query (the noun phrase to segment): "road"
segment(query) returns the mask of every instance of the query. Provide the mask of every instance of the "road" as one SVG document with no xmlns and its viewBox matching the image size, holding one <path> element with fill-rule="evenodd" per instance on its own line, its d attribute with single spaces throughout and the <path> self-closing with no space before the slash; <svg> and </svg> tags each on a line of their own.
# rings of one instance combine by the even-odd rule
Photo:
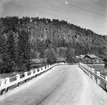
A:
<svg viewBox="0 0 107 105">
<path fill-rule="evenodd" d="M 44 74 L 40 76 L 21 86 L 9 92 L 0 98 L 0 105 L 107 105 L 107 93 L 104 91 L 95 83 L 76 65 L 62 65 L 64 66 L 59 66 L 55 67 L 51 70 Z"/>
</svg>

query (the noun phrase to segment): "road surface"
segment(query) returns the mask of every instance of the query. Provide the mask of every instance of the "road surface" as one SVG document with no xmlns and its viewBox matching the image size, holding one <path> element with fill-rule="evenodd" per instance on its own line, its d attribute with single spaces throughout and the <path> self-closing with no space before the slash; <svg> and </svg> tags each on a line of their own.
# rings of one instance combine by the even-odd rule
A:
<svg viewBox="0 0 107 105">
<path fill-rule="evenodd" d="M 0 98 L 0 105 L 107 105 L 107 93 L 104 91 L 95 83 L 76 65 L 62 65 L 64 66 L 59 66 L 55 67 L 51 70 L 35 79 L 34 79 L 27 83 L 9 92 Z"/>
</svg>

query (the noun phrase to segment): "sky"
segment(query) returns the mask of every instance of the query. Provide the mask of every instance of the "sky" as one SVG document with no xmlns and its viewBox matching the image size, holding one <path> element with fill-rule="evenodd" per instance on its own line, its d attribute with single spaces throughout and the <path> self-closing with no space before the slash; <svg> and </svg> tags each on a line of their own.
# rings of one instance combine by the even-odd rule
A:
<svg viewBox="0 0 107 105">
<path fill-rule="evenodd" d="M 104 35 L 107 35 L 107 0 L 0 0 L 0 15 L 1 17 L 10 16 L 16 16 L 23 17 L 21 16 L 38 17 L 44 17 L 52 19 L 55 18 L 53 19 L 65 20 L 76 25 L 80 26 L 84 28 L 90 29 L 96 33 Z"/>
</svg>

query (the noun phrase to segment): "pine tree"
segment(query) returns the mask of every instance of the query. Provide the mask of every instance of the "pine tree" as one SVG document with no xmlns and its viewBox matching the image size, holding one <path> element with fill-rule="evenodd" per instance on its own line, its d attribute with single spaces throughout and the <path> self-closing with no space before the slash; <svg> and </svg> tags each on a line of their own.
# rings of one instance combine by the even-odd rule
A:
<svg viewBox="0 0 107 105">
<path fill-rule="evenodd" d="M 5 72 L 12 72 L 15 70 L 13 69 L 15 62 L 15 47 L 14 34 L 11 30 L 8 35 L 7 44 L 6 44 L 4 52 L 2 56 L 4 65 L 4 67 L 3 67 Z"/>
<path fill-rule="evenodd" d="M 24 30 L 20 32 L 19 35 L 18 48 L 18 53 L 19 57 L 18 60 L 18 65 L 20 69 L 25 71 L 30 69 L 30 50 L 29 37 L 29 33 L 26 31 Z"/>
</svg>

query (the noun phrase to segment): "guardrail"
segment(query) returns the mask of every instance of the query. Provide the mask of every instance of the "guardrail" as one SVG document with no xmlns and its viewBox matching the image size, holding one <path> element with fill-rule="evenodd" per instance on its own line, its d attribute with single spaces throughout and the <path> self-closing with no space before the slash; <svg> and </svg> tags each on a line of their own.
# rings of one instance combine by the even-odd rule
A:
<svg viewBox="0 0 107 105">
<path fill-rule="evenodd" d="M 101 75 L 99 71 L 96 72 L 95 69 L 90 67 L 85 64 L 81 63 L 79 63 L 79 66 L 90 78 L 100 86 L 105 90 L 107 91 L 107 77 L 102 75 L 102 73 Z M 103 87 L 102 85 L 103 83 Z"/>
<path fill-rule="evenodd" d="M 63 63 L 56 63 L 58 64 L 48 65 L 47 66 L 36 69 L 32 69 L 29 71 L 25 72 L 21 74 L 17 74 L 16 76 L 10 77 L 5 78 L 0 81 L 0 95 L 2 95 L 9 91 L 10 90 L 11 90 L 17 87 L 22 84 L 23 84 L 32 79 L 47 71 L 54 67 L 55 66 L 59 65 L 60 64 L 65 64 Z"/>
</svg>

